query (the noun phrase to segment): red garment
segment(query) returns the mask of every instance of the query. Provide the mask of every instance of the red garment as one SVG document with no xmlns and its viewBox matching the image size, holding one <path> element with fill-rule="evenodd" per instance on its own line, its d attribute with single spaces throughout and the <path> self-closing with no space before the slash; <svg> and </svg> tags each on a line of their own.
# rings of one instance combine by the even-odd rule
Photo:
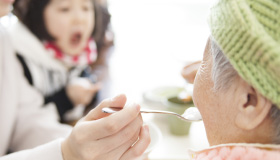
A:
<svg viewBox="0 0 280 160">
<path fill-rule="evenodd" d="M 52 42 L 48 41 L 45 41 L 44 44 L 45 47 L 52 56 L 57 59 L 61 61 L 67 65 L 71 66 L 82 65 L 86 65 L 91 64 L 96 61 L 97 57 L 97 50 L 95 41 L 92 39 L 90 39 L 87 44 L 87 45 L 81 54 L 79 54 L 76 56 L 71 56 L 64 53 Z"/>
<path fill-rule="evenodd" d="M 272 145 L 252 144 L 228 144 L 230 145 L 226 145 L 214 146 L 204 150 L 192 153 L 192 160 L 273 160 L 280 159 L 280 146 L 278 145 Z"/>
</svg>

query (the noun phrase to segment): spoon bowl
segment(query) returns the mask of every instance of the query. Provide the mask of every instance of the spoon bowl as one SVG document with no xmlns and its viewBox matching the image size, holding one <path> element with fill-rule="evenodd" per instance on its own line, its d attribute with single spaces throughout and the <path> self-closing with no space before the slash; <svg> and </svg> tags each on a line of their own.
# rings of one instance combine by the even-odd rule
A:
<svg viewBox="0 0 280 160">
<path fill-rule="evenodd" d="M 189 107 L 189 108 L 185 110 L 185 112 L 181 115 L 174 112 L 158 110 L 142 109 L 139 111 L 142 113 L 152 113 L 163 114 L 174 115 L 183 120 L 188 122 L 192 122 L 201 121 L 202 119 L 200 114 L 197 108 L 195 107 Z M 107 113 L 114 113 L 119 111 L 123 109 L 122 108 L 114 107 L 106 107 L 102 109 L 102 112 Z"/>
</svg>

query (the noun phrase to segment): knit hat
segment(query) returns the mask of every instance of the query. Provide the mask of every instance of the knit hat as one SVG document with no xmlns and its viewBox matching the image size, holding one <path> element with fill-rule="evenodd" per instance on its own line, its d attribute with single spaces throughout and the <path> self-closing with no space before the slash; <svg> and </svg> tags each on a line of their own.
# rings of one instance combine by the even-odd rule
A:
<svg viewBox="0 0 280 160">
<path fill-rule="evenodd" d="M 280 108 L 280 0 L 220 0 L 211 10 L 209 22 L 211 31 L 213 37 L 229 60 L 230 62 L 241 77 L 256 89 Z"/>
</svg>

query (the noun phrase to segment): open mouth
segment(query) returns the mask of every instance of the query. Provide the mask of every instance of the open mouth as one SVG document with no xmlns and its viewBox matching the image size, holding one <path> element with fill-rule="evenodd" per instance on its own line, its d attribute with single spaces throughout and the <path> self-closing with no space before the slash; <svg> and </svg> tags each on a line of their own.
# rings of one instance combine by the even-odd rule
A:
<svg viewBox="0 0 280 160">
<path fill-rule="evenodd" d="M 71 45 L 77 46 L 78 45 L 79 45 L 82 39 L 82 34 L 79 32 L 75 32 L 77 33 L 72 34 L 70 41 Z"/>
</svg>

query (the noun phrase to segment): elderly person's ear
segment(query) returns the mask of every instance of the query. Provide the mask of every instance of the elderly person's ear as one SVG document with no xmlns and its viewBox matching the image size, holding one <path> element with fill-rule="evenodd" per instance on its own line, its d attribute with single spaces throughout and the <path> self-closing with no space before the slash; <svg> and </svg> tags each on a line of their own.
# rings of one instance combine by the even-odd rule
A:
<svg viewBox="0 0 280 160">
<path fill-rule="evenodd" d="M 238 127 L 245 130 L 251 130 L 257 127 L 266 120 L 266 118 L 268 115 L 272 106 L 272 103 L 253 88 L 245 82 L 243 82 L 241 86 L 241 94 L 238 95 L 242 96 L 240 98 L 240 102 L 238 105 L 238 110 L 235 122 Z"/>
</svg>

